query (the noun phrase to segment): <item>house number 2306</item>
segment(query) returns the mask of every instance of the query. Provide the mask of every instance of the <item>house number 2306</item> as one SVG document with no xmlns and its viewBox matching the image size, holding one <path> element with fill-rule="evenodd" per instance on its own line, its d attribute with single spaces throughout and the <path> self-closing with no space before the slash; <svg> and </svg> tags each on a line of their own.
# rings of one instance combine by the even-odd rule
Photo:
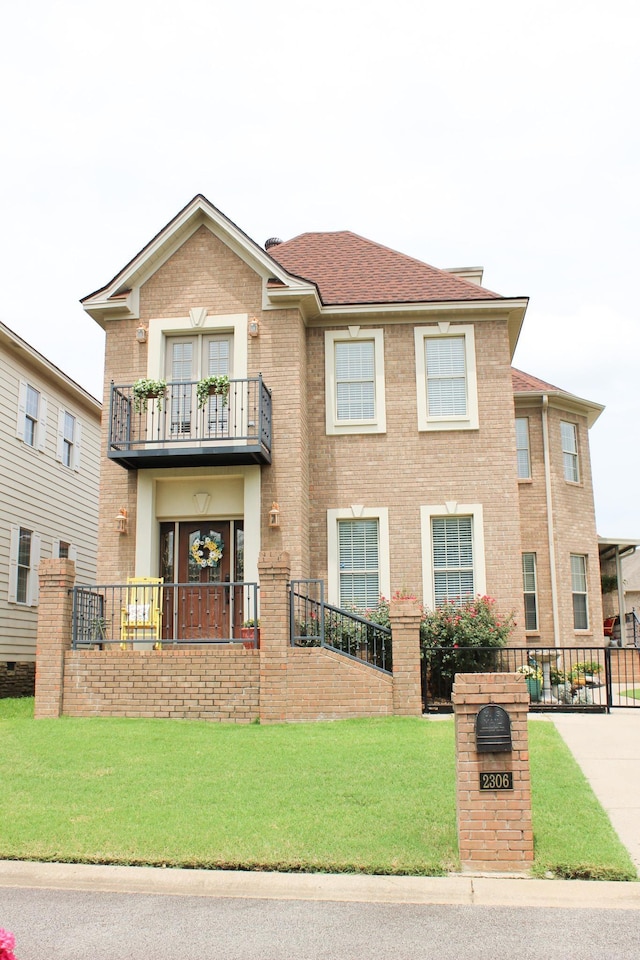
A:
<svg viewBox="0 0 640 960">
<path fill-rule="evenodd" d="M 513 776 L 512 772 L 480 772 L 480 790 L 513 790 Z"/>
</svg>

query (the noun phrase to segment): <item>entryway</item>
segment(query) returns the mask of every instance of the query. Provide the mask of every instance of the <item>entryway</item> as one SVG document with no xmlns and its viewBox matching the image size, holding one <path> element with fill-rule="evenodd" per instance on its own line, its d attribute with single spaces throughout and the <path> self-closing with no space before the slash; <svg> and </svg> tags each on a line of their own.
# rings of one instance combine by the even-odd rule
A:
<svg viewBox="0 0 640 960">
<path fill-rule="evenodd" d="M 176 638 L 198 642 L 239 638 L 244 616 L 244 525 L 241 519 L 200 519 L 189 521 L 163 522 L 160 526 L 160 573 L 165 583 L 163 607 L 162 638 L 167 641 Z"/>
</svg>

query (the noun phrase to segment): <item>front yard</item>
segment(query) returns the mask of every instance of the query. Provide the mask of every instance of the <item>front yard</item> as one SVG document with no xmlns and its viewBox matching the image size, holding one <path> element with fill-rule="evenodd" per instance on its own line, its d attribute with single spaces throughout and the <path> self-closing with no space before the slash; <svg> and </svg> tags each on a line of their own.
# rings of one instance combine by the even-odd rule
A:
<svg viewBox="0 0 640 960">
<path fill-rule="evenodd" d="M 218 868 L 437 875 L 458 869 L 455 810 L 453 721 L 394 718 L 274 726 L 209 724 L 196 721 L 86 719 L 32 720 L 32 701 L 0 701 L 0 762 L 4 780 L 0 798 L 0 858 Z M 530 722 L 536 874 L 617 879 L 635 879 L 634 866 L 552 723 Z"/>
</svg>

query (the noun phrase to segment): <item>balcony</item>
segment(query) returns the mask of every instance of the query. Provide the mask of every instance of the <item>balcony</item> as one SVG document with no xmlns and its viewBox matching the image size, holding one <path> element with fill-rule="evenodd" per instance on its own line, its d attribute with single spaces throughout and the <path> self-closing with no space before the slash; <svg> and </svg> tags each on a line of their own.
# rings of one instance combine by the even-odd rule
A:
<svg viewBox="0 0 640 960">
<path fill-rule="evenodd" d="M 220 396 L 210 396 L 202 408 L 198 404 L 196 390 L 197 382 L 169 382 L 161 398 L 147 400 L 145 409 L 136 404 L 132 385 L 111 385 L 108 456 L 127 469 L 136 469 L 181 466 L 221 466 L 271 463 L 271 393 L 260 377 L 230 381 L 227 402 Z"/>
</svg>

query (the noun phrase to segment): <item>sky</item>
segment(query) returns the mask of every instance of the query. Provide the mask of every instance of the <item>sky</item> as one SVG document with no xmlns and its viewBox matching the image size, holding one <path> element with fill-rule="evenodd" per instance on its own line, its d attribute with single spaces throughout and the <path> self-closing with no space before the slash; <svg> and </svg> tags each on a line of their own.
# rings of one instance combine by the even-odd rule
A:
<svg viewBox="0 0 640 960">
<path fill-rule="evenodd" d="M 440 268 L 483 265 L 485 286 L 503 295 L 531 298 L 513 365 L 577 395 L 606 405 L 590 437 L 598 534 L 640 541 L 640 327 L 633 285 L 639 268 L 639 6 L 635 0 L 448 1 L 312 0 L 224 0 L 112 0 L 107 5 L 79 0 L 28 0 L 5 6 L 0 35 L 0 274 L 3 278 L 0 319 L 99 399 L 102 392 L 103 334 L 78 301 L 106 283 L 197 193 L 201 193 L 260 244 L 273 235 L 286 240 L 304 231 L 350 230 Z"/>
</svg>

